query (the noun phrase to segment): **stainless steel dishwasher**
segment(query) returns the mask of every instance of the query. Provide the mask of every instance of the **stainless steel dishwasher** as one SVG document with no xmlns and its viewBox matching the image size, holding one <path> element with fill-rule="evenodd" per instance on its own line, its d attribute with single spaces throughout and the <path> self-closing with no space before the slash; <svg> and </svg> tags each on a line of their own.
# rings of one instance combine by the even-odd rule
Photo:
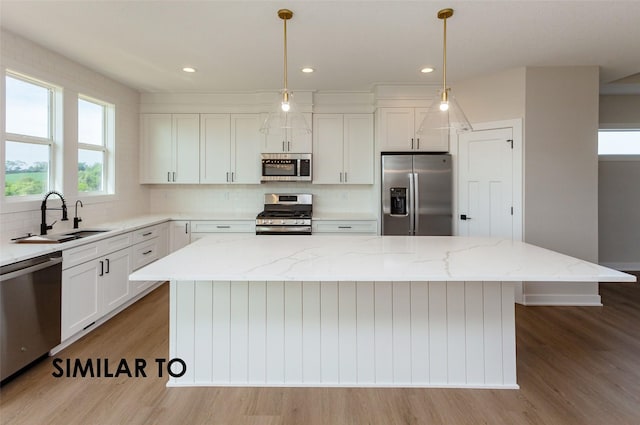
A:
<svg viewBox="0 0 640 425">
<path fill-rule="evenodd" d="M 62 258 L 60 251 L 0 267 L 0 307 L 1 311 L 0 334 L 0 382 L 25 366 L 47 353 L 61 341 L 61 292 Z"/>
</svg>

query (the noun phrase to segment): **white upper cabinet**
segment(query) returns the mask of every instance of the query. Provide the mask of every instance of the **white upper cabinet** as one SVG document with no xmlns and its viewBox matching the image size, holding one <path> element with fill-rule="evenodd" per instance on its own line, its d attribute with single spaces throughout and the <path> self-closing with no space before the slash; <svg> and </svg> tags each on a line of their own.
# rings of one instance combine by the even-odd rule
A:
<svg viewBox="0 0 640 425">
<path fill-rule="evenodd" d="M 141 119 L 141 140 L 140 183 L 199 183 L 199 114 L 142 114 Z"/>
<path fill-rule="evenodd" d="M 378 128 L 381 151 L 414 151 L 447 152 L 449 149 L 447 137 L 429 138 L 416 134 L 428 109 L 426 108 L 380 108 L 378 111 Z"/>
<path fill-rule="evenodd" d="M 271 133 L 265 136 L 263 134 L 264 142 L 261 151 L 263 153 L 312 153 L 312 135 L 307 133 L 293 130 L 287 130 L 287 131 Z M 311 129 L 312 121 L 312 113 L 302 113 L 307 123 Z M 267 115 L 266 113 L 261 115 L 261 120 L 260 124 L 266 119 Z"/>
<path fill-rule="evenodd" d="M 201 118 L 200 141 L 200 182 L 216 184 L 236 183 L 241 184 L 260 184 L 260 144 L 263 136 L 259 133 L 260 121 L 260 114 L 202 114 Z"/>
<path fill-rule="evenodd" d="M 373 124 L 373 116 L 369 114 L 314 114 L 313 121 L 313 184 L 373 184 L 373 163 L 374 159 Z"/>
</svg>

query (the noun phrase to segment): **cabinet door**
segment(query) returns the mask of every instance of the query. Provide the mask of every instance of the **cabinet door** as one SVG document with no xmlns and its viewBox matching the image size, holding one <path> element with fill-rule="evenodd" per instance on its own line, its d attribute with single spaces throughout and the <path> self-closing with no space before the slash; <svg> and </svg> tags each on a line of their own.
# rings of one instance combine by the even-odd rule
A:
<svg viewBox="0 0 640 425">
<path fill-rule="evenodd" d="M 261 152 L 268 153 L 279 153 L 283 152 L 300 153 L 308 153 L 312 152 L 312 134 L 297 130 L 283 130 L 273 132 L 265 136 Z M 312 113 L 303 113 L 307 125 L 311 128 L 312 122 Z M 261 124 L 266 118 L 268 114 L 261 114 Z"/>
<path fill-rule="evenodd" d="M 311 153 L 313 144 L 312 137 L 312 133 L 308 133 L 303 131 L 293 129 L 289 131 L 288 137 L 287 152 L 296 153 Z M 312 113 L 302 113 L 303 116 L 309 128 L 312 128 Z"/>
<path fill-rule="evenodd" d="M 140 171 L 140 183 L 168 183 L 171 178 L 170 174 L 173 170 L 172 120 L 171 114 L 143 114 L 141 118 Z"/>
<path fill-rule="evenodd" d="M 96 259 L 83 264 L 63 270 L 62 277 L 61 302 L 61 338 L 63 341 L 80 331 L 100 317 L 99 280 L 100 264 Z"/>
<path fill-rule="evenodd" d="M 200 133 L 200 183 L 225 183 L 230 182 L 231 172 L 230 162 L 231 152 L 231 139 L 230 114 L 201 114 Z"/>
<path fill-rule="evenodd" d="M 379 128 L 380 146 L 382 151 L 407 151 L 412 150 L 415 143 L 414 114 L 414 108 L 380 108 L 379 113 L 380 123 Z"/>
<path fill-rule="evenodd" d="M 100 260 L 104 263 L 100 266 L 103 273 L 100 281 L 102 296 L 102 310 L 101 315 L 107 314 L 122 304 L 129 299 L 129 281 L 128 277 L 131 272 L 131 249 L 127 248 L 110 254 Z"/>
<path fill-rule="evenodd" d="M 436 152 L 448 152 L 449 148 L 449 133 L 446 129 L 440 131 L 436 130 L 434 131 L 426 132 L 422 134 L 416 134 L 416 139 L 415 150 L 419 151 Z M 428 108 L 415 108 L 415 131 L 417 133 L 428 110 Z"/>
<path fill-rule="evenodd" d="M 344 114 L 344 163 L 343 182 L 349 184 L 373 184 L 374 176 L 374 151 L 373 128 L 373 116 L 370 114 Z"/>
<path fill-rule="evenodd" d="M 176 114 L 172 116 L 173 126 L 173 135 L 175 148 L 174 153 L 174 167 L 172 172 L 175 172 L 175 177 L 172 173 L 172 183 L 199 183 L 199 114 Z"/>
<path fill-rule="evenodd" d="M 259 184 L 261 175 L 260 150 L 260 146 L 261 134 L 259 133 L 260 123 L 259 114 L 231 114 L 231 157 L 232 171 L 231 180 L 233 183 L 246 184 Z"/>
<path fill-rule="evenodd" d="M 338 184 L 343 182 L 344 178 L 343 153 L 343 139 L 344 135 L 343 114 L 315 114 L 313 117 L 313 183 L 316 184 Z"/>
<path fill-rule="evenodd" d="M 169 229 L 169 253 L 173 252 L 189 244 L 190 242 L 190 221 L 171 221 Z"/>
</svg>

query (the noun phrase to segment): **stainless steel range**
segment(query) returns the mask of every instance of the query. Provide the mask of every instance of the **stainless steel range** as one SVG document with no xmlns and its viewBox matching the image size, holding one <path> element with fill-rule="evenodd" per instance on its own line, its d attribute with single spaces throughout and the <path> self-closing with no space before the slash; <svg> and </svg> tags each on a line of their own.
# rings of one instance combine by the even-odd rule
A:
<svg viewBox="0 0 640 425">
<path fill-rule="evenodd" d="M 261 235 L 278 234 L 301 235 L 309 235 L 313 232 L 311 231 L 312 207 L 312 194 L 264 194 L 264 210 L 256 216 L 256 234 Z"/>
</svg>

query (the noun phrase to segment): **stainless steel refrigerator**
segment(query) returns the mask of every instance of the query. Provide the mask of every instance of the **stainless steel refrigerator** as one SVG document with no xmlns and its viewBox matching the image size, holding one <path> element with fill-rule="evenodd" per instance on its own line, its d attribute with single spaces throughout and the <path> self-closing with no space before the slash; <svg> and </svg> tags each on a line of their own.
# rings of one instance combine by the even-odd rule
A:
<svg viewBox="0 0 640 425">
<path fill-rule="evenodd" d="M 448 236 L 452 234 L 452 163 L 450 154 L 422 154 L 382 153 L 381 158 L 382 194 L 382 235 Z"/>
</svg>

